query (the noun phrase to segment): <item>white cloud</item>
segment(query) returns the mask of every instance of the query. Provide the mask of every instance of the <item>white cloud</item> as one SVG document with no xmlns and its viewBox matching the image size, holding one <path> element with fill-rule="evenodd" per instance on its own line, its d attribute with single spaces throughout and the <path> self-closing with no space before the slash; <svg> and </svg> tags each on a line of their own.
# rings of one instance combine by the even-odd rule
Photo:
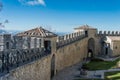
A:
<svg viewBox="0 0 120 80">
<path fill-rule="evenodd" d="M 43 1 L 45 0 L 17 0 L 23 4 L 32 5 L 41 5 L 46 6 L 45 2 Z"/>
</svg>

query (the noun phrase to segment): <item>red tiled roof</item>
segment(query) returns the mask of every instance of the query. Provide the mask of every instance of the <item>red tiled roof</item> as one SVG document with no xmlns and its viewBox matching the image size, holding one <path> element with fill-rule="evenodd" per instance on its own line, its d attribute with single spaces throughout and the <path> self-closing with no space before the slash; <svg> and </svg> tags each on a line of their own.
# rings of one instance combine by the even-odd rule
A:
<svg viewBox="0 0 120 80">
<path fill-rule="evenodd" d="M 36 28 L 26 31 L 16 34 L 16 36 L 29 36 L 42 37 L 53 37 L 57 36 L 57 35 L 49 31 L 44 29 L 45 28 L 39 27 L 37 28 Z"/>
</svg>

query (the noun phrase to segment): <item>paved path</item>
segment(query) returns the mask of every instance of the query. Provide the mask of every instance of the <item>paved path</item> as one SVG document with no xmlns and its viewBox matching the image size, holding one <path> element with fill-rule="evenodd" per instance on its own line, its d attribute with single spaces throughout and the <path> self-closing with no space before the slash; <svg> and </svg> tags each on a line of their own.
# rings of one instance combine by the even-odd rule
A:
<svg viewBox="0 0 120 80">
<path fill-rule="evenodd" d="M 77 76 L 80 76 L 80 72 L 79 69 L 81 67 L 81 64 L 79 63 L 72 66 L 71 67 L 69 67 L 57 73 L 53 78 L 52 80 L 73 80 L 78 77 Z M 87 75 L 84 76 L 81 76 L 81 78 L 99 78 L 99 79 L 104 79 L 104 74 L 105 72 L 111 72 L 111 71 L 120 71 L 120 69 L 109 69 L 109 70 L 96 70 L 96 71 L 87 71 Z M 80 78 L 80 77 L 79 78 Z"/>
<path fill-rule="evenodd" d="M 120 56 L 118 57 L 107 57 L 104 55 L 100 56 L 98 56 L 95 58 L 101 59 L 105 61 L 114 61 L 119 58 L 120 58 Z"/>
<path fill-rule="evenodd" d="M 59 72 L 54 76 L 52 80 L 74 80 L 75 76 L 80 74 L 79 69 L 79 67 L 82 65 L 79 63 L 77 64 L 76 64 L 63 70 Z"/>
<path fill-rule="evenodd" d="M 79 64 L 76 64 L 63 70 L 59 72 L 54 76 L 52 80 L 73 80 L 77 77 L 76 76 L 80 76 L 80 73 L 79 68 L 80 68 L 82 63 L 77 63 Z M 106 72 L 119 71 L 120 71 L 120 69 L 111 69 L 107 70 L 101 70 L 91 71 L 87 71 L 87 75 L 82 76 L 81 74 L 81 79 L 82 78 L 95 78 L 104 79 L 104 73 Z M 105 60 L 112 61 L 116 59 L 118 58 L 109 58 L 111 59 L 107 59 Z M 80 77 L 79 77 L 79 78 L 80 78 Z"/>
<path fill-rule="evenodd" d="M 110 69 L 108 70 L 101 70 L 91 71 L 87 71 L 87 75 L 83 76 L 80 77 L 82 78 L 97 78 L 104 79 L 104 73 L 106 72 L 119 71 L 120 71 L 120 69 Z"/>
</svg>

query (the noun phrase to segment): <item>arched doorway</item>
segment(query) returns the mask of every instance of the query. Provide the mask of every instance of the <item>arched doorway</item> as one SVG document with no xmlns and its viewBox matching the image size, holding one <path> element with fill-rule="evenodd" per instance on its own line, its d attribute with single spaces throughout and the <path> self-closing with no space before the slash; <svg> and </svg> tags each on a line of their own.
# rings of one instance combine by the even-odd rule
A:
<svg viewBox="0 0 120 80">
<path fill-rule="evenodd" d="M 94 57 L 95 49 L 95 42 L 93 38 L 90 38 L 88 41 L 88 52 L 87 57 L 89 58 L 93 58 Z"/>
<path fill-rule="evenodd" d="M 51 59 L 51 79 L 55 74 L 55 56 L 54 53 Z"/>
</svg>

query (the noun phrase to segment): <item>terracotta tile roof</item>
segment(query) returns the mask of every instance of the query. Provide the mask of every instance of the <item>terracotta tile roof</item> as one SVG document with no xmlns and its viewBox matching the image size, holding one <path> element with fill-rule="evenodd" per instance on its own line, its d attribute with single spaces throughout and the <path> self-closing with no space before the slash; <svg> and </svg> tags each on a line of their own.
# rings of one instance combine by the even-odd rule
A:
<svg viewBox="0 0 120 80">
<path fill-rule="evenodd" d="M 53 37 L 57 36 L 57 35 L 49 31 L 44 29 L 45 28 L 39 27 L 37 28 L 36 28 L 26 31 L 16 34 L 16 36 L 29 36 L 42 37 Z"/>
</svg>

